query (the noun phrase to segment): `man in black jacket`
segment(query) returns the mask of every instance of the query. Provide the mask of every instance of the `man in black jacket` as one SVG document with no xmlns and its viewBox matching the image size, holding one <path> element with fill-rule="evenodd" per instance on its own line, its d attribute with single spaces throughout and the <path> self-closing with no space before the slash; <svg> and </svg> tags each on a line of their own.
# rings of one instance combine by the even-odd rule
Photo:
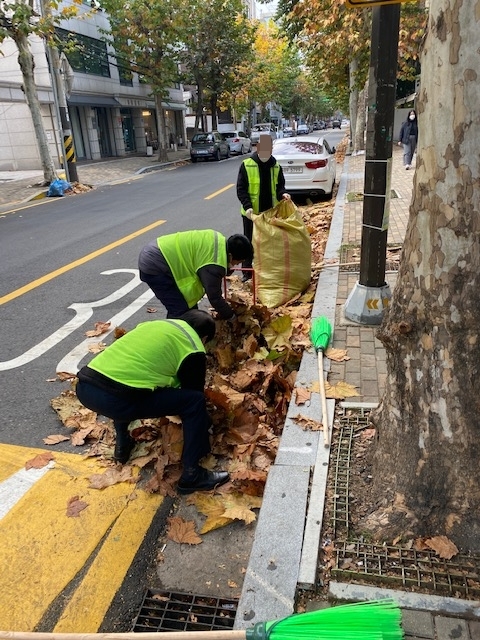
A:
<svg viewBox="0 0 480 640">
<path fill-rule="evenodd" d="M 272 148 L 273 144 L 270 135 L 261 134 L 259 140 L 256 151 L 250 157 L 243 161 L 240 167 L 237 180 L 237 196 L 241 204 L 244 235 L 252 242 L 253 228 L 252 216 L 272 208 L 282 199 L 290 199 L 290 195 L 285 191 L 285 178 L 281 167 L 272 155 Z M 246 260 L 242 262 L 244 268 L 252 268 L 252 260 Z M 245 281 L 252 277 L 250 272 L 245 272 L 243 277 Z"/>
</svg>

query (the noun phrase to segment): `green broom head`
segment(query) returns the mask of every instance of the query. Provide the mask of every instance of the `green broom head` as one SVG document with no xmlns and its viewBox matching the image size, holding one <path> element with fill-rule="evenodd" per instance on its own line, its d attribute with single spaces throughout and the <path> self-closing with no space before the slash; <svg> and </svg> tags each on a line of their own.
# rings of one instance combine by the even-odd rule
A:
<svg viewBox="0 0 480 640">
<path fill-rule="evenodd" d="M 323 316 L 312 319 L 310 331 L 310 339 L 317 352 L 320 351 L 324 352 L 327 348 L 329 344 L 332 332 L 331 324 L 327 318 Z"/>
<path fill-rule="evenodd" d="M 360 603 L 353 603 L 301 614 L 296 614 L 275 622 L 261 622 L 246 631 L 246 640 L 402 640 L 404 636 L 401 626 L 401 612 L 398 606 L 391 598 Z"/>
</svg>

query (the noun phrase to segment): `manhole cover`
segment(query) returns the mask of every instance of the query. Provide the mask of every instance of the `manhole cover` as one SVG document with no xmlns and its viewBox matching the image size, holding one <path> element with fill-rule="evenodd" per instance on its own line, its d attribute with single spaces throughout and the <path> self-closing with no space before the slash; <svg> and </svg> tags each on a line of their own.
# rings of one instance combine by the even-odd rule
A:
<svg viewBox="0 0 480 640">
<path fill-rule="evenodd" d="M 148 589 L 144 596 L 140 611 L 134 622 L 133 632 L 191 631 L 227 630 L 233 628 L 238 603 L 238 599 L 227 599 L 193 594 L 169 592 Z"/>
</svg>

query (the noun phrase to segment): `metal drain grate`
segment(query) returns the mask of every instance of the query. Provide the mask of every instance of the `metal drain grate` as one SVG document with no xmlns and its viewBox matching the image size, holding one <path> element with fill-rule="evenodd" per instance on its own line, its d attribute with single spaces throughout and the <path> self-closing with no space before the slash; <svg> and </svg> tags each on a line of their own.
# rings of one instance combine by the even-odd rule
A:
<svg viewBox="0 0 480 640">
<path fill-rule="evenodd" d="M 238 603 L 238 599 L 226 599 L 192 594 L 168 592 L 148 589 L 144 596 L 140 611 L 134 623 L 133 632 L 197 631 L 224 630 L 233 628 Z"/>
<path fill-rule="evenodd" d="M 380 546 L 357 542 L 353 543 L 335 541 L 336 567 L 332 571 L 332 576 L 344 579 L 360 578 L 365 581 L 388 585 L 401 586 L 410 590 L 432 590 L 440 594 L 476 598 L 480 595 L 480 558 L 460 555 L 455 556 L 455 561 L 442 560 L 431 551 L 419 551 L 393 546 Z"/>
</svg>

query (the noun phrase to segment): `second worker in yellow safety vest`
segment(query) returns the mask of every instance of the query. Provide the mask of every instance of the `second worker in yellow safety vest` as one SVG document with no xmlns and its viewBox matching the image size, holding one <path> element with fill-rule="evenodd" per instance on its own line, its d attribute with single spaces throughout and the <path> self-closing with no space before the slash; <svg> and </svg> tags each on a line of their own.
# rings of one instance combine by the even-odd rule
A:
<svg viewBox="0 0 480 640">
<path fill-rule="evenodd" d="M 260 135 L 256 151 L 240 165 L 237 181 L 237 196 L 241 204 L 244 235 L 252 242 L 253 226 L 252 215 L 261 213 L 275 206 L 282 199 L 290 199 L 290 195 L 285 191 L 285 178 L 281 167 L 272 155 L 272 140 L 270 135 Z M 252 260 L 243 260 L 243 268 L 252 268 Z M 248 280 L 251 276 L 251 272 L 244 272 L 243 279 Z"/>
<path fill-rule="evenodd" d="M 253 251 L 251 241 L 241 234 L 232 235 L 228 239 L 219 232 L 207 229 L 187 231 L 161 236 L 143 248 L 140 254 L 138 263 L 141 280 L 145 282 L 167 309 L 167 318 L 178 318 L 191 309 L 196 309 L 200 299 L 206 294 L 210 303 L 222 320 L 235 320 L 236 316 L 232 308 L 224 299 L 222 293 L 222 284 L 224 276 L 236 265 L 246 260 L 252 261 Z"/>
</svg>

